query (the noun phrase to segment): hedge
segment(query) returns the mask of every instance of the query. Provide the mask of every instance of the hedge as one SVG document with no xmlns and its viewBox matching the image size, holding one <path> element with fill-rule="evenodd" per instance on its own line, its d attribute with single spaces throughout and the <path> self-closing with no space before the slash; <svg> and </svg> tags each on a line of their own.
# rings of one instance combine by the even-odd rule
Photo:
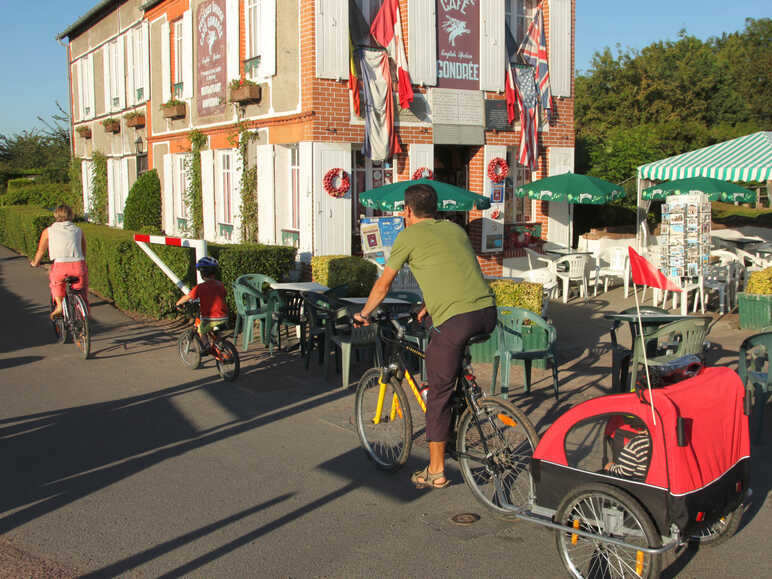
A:
<svg viewBox="0 0 772 579">
<path fill-rule="evenodd" d="M 353 297 L 367 297 L 377 278 L 378 274 L 377 266 L 373 263 L 360 257 L 341 255 L 313 256 L 311 262 L 313 280 L 330 288 L 345 284 L 348 284 L 348 296 Z"/>
<path fill-rule="evenodd" d="M 123 215 L 125 229 L 140 231 L 144 227 L 149 227 L 157 229 L 161 229 L 161 187 L 157 171 L 153 169 L 144 173 L 136 180 L 131 189 L 125 204 Z"/>
<path fill-rule="evenodd" d="M 78 194 L 74 194 L 68 183 L 61 183 L 38 181 L 32 181 L 22 178 L 9 181 L 7 192 L 0 197 L 0 205 L 9 206 L 27 205 L 53 208 L 63 203 L 72 207 L 77 213 L 81 211 L 82 197 Z"/>
<path fill-rule="evenodd" d="M 541 316 L 543 298 L 543 290 L 541 284 L 529 282 L 517 282 L 509 280 L 499 280 L 489 283 L 494 294 L 497 306 L 518 307 L 529 310 Z"/>
<path fill-rule="evenodd" d="M 54 222 L 52 212 L 38 207 L 18 206 L 0 206 L 0 243 L 12 248 L 30 257 L 34 256 L 37 249 L 39 239 L 44 229 Z"/>
</svg>

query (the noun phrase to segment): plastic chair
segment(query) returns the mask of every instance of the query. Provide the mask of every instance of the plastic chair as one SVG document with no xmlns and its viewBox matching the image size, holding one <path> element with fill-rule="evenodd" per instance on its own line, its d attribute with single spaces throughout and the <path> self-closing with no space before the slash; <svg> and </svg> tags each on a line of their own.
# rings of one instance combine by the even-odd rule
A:
<svg viewBox="0 0 772 579">
<path fill-rule="evenodd" d="M 551 261 L 553 261 L 532 249 L 528 248 L 524 248 L 528 262 L 529 270 L 533 270 L 545 267 L 537 264 L 540 261 L 548 265 Z"/>
<path fill-rule="evenodd" d="M 234 283 L 249 287 L 258 292 L 259 293 L 263 293 L 270 289 L 266 285 L 270 286 L 272 284 L 276 283 L 276 280 L 266 275 L 260 274 L 244 274 L 236 279 Z"/>
<path fill-rule="evenodd" d="M 688 314 L 688 301 L 690 292 L 694 292 L 694 299 L 693 312 L 696 312 L 698 304 L 699 303 L 701 311 L 704 315 L 704 298 L 703 275 L 702 272 L 696 280 L 689 278 L 676 278 L 670 277 L 668 278 L 681 288 L 681 292 L 672 292 L 665 290 L 662 293 L 662 307 L 666 306 L 667 299 L 670 293 L 673 293 L 673 310 L 677 307 L 678 301 L 680 298 L 680 313 L 684 316 Z"/>
<path fill-rule="evenodd" d="M 329 289 L 323 293 L 324 295 L 333 297 L 337 298 L 341 298 L 348 297 L 348 284 L 342 284 Z"/>
<path fill-rule="evenodd" d="M 739 351 L 738 372 L 749 395 L 753 393 L 753 407 L 749 418 L 752 439 L 754 443 L 760 443 L 764 425 L 763 420 L 765 408 L 772 390 L 772 372 L 770 372 L 770 357 L 772 353 L 772 331 L 766 331 L 749 337 L 741 345 Z"/>
<path fill-rule="evenodd" d="M 303 354 L 305 369 L 308 370 L 312 350 L 316 347 L 318 351 L 318 365 L 324 364 L 325 358 L 325 349 L 327 342 L 325 337 L 326 331 L 326 325 L 332 309 L 329 298 L 321 294 L 313 292 L 304 292 L 301 294 L 303 301 L 303 309 L 307 320 L 308 330 L 308 338 L 306 344 L 306 348 Z"/>
<path fill-rule="evenodd" d="M 351 354 L 353 348 L 374 347 L 376 342 L 376 325 L 372 324 L 365 326 L 354 327 L 348 307 L 343 304 L 330 312 L 326 326 L 325 337 L 331 344 L 335 344 L 341 351 L 340 364 L 342 379 L 341 388 L 349 387 Z M 324 358 L 325 377 L 329 376 L 329 355 Z"/>
<path fill-rule="evenodd" d="M 620 345 L 617 338 L 616 332 L 622 322 L 618 321 L 614 321 L 610 329 L 611 346 L 612 354 L 612 392 L 624 392 L 629 390 L 628 381 L 628 376 L 630 361 L 632 354 L 632 348 L 626 348 Z M 668 311 L 662 308 L 654 306 L 640 306 L 640 312 L 643 314 L 668 314 Z M 630 333 L 633 341 L 635 340 L 638 333 L 637 323 L 630 322 Z M 619 312 L 622 314 L 636 314 L 638 309 L 632 307 Z"/>
<path fill-rule="evenodd" d="M 629 290 L 630 270 L 628 261 L 629 259 L 628 247 L 617 246 L 612 248 L 607 252 L 603 252 L 596 260 L 596 265 L 594 291 L 594 295 L 597 296 L 597 290 L 601 279 L 603 279 L 604 289 L 604 293 L 608 291 L 609 279 L 622 279 L 625 291 L 625 298 L 628 298 Z M 605 255 L 608 256 L 608 263 L 601 267 L 601 261 Z"/>
<path fill-rule="evenodd" d="M 234 282 L 233 287 L 234 296 L 237 312 L 233 337 L 235 342 L 240 331 L 242 334 L 242 351 L 246 351 L 253 338 L 254 321 L 261 321 L 261 336 L 263 344 L 269 348 L 269 352 L 272 354 L 271 326 L 274 303 L 269 294 L 260 293 L 250 286 Z"/>
<path fill-rule="evenodd" d="M 300 344 L 301 355 L 305 354 L 305 329 L 306 321 L 303 311 L 303 298 L 299 291 L 292 290 L 280 290 L 275 292 L 276 306 L 273 311 L 272 322 L 272 327 L 275 331 L 278 349 L 281 350 L 281 330 L 283 326 L 288 338 L 288 328 L 291 327 L 299 328 Z"/>
<path fill-rule="evenodd" d="M 524 279 L 529 282 L 541 284 L 543 289 L 542 303 L 541 318 L 546 318 L 550 298 L 553 298 L 558 290 L 558 283 L 556 274 L 548 268 L 538 268 L 524 272 Z"/>
<path fill-rule="evenodd" d="M 572 282 L 578 282 L 580 289 L 580 296 L 586 299 L 588 291 L 588 286 L 587 255 L 581 254 L 575 254 L 562 257 L 552 262 L 552 266 L 557 277 L 562 281 L 563 303 L 567 302 L 569 288 Z M 560 271 L 560 264 L 564 264 L 567 268 L 567 271 Z"/>
<path fill-rule="evenodd" d="M 705 268 L 703 276 L 703 301 L 705 298 L 704 293 L 714 291 L 718 294 L 720 313 L 723 314 L 731 308 L 727 307 L 731 296 L 732 272 L 732 266 L 728 265 L 714 265 Z"/>
<path fill-rule="evenodd" d="M 503 399 L 508 396 L 510 367 L 512 359 L 523 360 L 525 379 L 525 393 L 530 392 L 531 382 L 531 368 L 533 359 L 543 359 L 548 360 L 552 363 L 553 385 L 556 400 L 558 396 L 558 377 L 557 362 L 554 349 L 557 337 L 555 328 L 540 317 L 529 310 L 515 307 L 499 307 L 497 323 L 498 335 L 498 348 L 493 361 L 493 375 L 491 389 L 491 395 L 495 395 L 498 369 L 500 362 L 502 366 L 502 378 L 501 395 Z M 534 343 L 536 336 L 547 338 L 541 342 L 543 346 L 536 348 L 531 347 L 528 342 Z"/>
</svg>

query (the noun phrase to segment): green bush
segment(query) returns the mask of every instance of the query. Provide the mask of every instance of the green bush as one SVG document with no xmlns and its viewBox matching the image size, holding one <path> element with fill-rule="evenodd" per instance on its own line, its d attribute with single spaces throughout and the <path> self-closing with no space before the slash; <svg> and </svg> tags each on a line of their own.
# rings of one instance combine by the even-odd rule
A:
<svg viewBox="0 0 772 579">
<path fill-rule="evenodd" d="M 34 256 L 42 231 L 54 222 L 54 218 L 51 212 L 38 207 L 6 207 L 0 207 L 0 243 L 16 250 L 30 257 Z"/>
<path fill-rule="evenodd" d="M 541 316 L 542 307 L 543 293 L 542 285 L 530 282 L 517 282 L 509 280 L 498 280 L 490 283 L 490 286 L 494 294 L 497 306 L 501 306 L 518 307 L 529 310 Z"/>
<path fill-rule="evenodd" d="M 772 267 L 768 267 L 762 271 L 752 272 L 749 277 L 746 289 L 746 294 L 772 295 Z"/>
<path fill-rule="evenodd" d="M 313 280 L 330 288 L 345 284 L 348 284 L 348 295 L 352 297 L 367 297 L 378 276 L 377 266 L 373 263 L 360 257 L 339 255 L 312 257 L 311 263 Z"/>
<path fill-rule="evenodd" d="M 73 194 L 69 184 L 52 182 L 36 181 L 22 178 L 9 181 L 7 192 L 0 199 L 0 205 L 8 206 L 13 205 L 28 205 L 53 208 L 62 203 L 70 205 L 77 213 L 82 204 L 80 195 Z"/>
<path fill-rule="evenodd" d="M 139 231 L 146 227 L 161 228 L 161 187 L 157 171 L 153 169 L 141 175 L 135 182 L 130 191 L 126 201 L 123 216 L 125 229 Z"/>
</svg>

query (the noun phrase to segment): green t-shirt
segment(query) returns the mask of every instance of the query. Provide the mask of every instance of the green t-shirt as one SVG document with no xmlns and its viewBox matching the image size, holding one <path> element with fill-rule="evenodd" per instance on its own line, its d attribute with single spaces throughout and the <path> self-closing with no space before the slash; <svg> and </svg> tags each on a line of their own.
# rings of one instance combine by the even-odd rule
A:
<svg viewBox="0 0 772 579">
<path fill-rule="evenodd" d="M 426 306 L 435 327 L 456 315 L 496 305 L 492 293 L 484 278 L 466 232 L 453 222 L 427 218 L 404 229 L 395 240 L 387 266 L 397 271 L 407 262 L 422 291 Z"/>
</svg>

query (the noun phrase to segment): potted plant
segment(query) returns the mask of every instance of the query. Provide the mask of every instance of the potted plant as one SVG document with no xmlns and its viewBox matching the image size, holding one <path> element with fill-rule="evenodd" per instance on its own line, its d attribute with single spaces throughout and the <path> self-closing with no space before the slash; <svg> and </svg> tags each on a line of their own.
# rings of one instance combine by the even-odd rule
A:
<svg viewBox="0 0 772 579">
<path fill-rule="evenodd" d="M 171 119 L 178 118 L 183 118 L 186 114 L 186 107 L 185 102 L 173 98 L 161 105 L 162 113 L 162 117 Z"/>
<path fill-rule="evenodd" d="M 144 111 L 133 111 L 124 115 L 125 120 L 128 127 L 145 127 L 145 115 Z"/>
<path fill-rule="evenodd" d="M 76 132 L 84 139 L 91 139 L 92 135 L 92 131 L 89 125 L 81 125 L 76 128 Z"/>
<path fill-rule="evenodd" d="M 740 327 L 744 329 L 760 329 L 772 325 L 772 266 L 763 270 L 754 272 L 750 274 L 745 291 L 738 293 L 738 307 Z"/>
<path fill-rule="evenodd" d="M 258 102 L 261 100 L 261 87 L 257 84 L 246 79 L 234 79 L 229 83 L 230 95 L 230 100 L 233 102 L 243 103 Z"/>
<path fill-rule="evenodd" d="M 116 133 L 120 132 L 120 120 L 115 118 L 110 117 L 103 120 L 102 124 L 106 132 Z"/>
</svg>

